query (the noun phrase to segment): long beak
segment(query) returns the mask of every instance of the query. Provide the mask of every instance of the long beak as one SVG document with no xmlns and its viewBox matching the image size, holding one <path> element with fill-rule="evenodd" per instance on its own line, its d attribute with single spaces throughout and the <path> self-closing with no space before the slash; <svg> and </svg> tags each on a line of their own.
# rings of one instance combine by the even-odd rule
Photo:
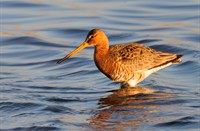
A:
<svg viewBox="0 0 200 131">
<path fill-rule="evenodd" d="M 83 42 L 82 44 L 70 53 L 63 58 L 57 61 L 57 64 L 60 64 L 61 63 L 72 56 L 80 51 L 86 47 L 90 45 L 86 42 Z"/>
</svg>

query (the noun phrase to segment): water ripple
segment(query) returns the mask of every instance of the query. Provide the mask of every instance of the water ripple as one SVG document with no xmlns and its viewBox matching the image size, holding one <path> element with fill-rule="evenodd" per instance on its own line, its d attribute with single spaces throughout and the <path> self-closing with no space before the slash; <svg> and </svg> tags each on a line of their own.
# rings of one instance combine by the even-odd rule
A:
<svg viewBox="0 0 200 131">
<path fill-rule="evenodd" d="M 8 1 L 2 1 L 1 3 L 3 8 L 34 8 L 32 7 L 36 8 L 41 7 L 39 8 L 45 7 L 50 5 L 43 4 L 39 3 L 41 4 L 37 3 L 29 2 L 22 1 L 24 2 L 20 1 L 16 2 L 17 1 L 10 0 Z"/>
<path fill-rule="evenodd" d="M 195 130 L 199 130 L 199 95 L 200 63 L 199 32 L 198 28 L 199 20 L 198 12 L 199 2 L 196 0 L 189 0 L 149 1 L 127 1 L 115 0 L 105 1 L 79 0 L 57 1 L 33 0 L 29 1 L 25 0 L 4 0 L 0 2 L 2 8 L 2 12 L 0 48 L 0 115 L 1 130 L 100 130 Z M 78 46 L 85 38 L 88 32 L 92 28 L 102 28 L 108 36 L 110 44 L 137 42 L 161 51 L 179 54 L 183 54 L 182 63 L 173 65 L 167 68 L 155 73 L 140 83 L 140 87 L 121 88 L 119 83 L 111 81 L 98 70 L 93 60 L 93 47 L 86 48 L 73 57 L 60 64 L 56 64 L 57 60 L 63 57 Z"/>
</svg>

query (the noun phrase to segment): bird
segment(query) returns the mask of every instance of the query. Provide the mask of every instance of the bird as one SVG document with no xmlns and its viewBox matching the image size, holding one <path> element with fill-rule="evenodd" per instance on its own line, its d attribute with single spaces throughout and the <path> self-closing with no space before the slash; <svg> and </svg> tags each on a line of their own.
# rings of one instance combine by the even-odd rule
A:
<svg viewBox="0 0 200 131">
<path fill-rule="evenodd" d="M 153 73 L 158 71 L 159 70 L 169 66 L 175 63 L 180 63 L 181 59 L 180 58 L 184 55 L 178 54 L 174 54 L 158 51 L 142 44 L 138 43 L 131 42 L 131 43 L 120 44 L 110 45 L 109 47 L 109 41 L 107 36 L 102 29 L 92 29 L 88 34 L 84 42 L 78 47 L 70 53 L 63 58 L 58 60 L 57 63 L 58 64 L 62 63 L 64 61 L 80 51 L 86 47 L 90 46 L 94 46 L 94 60 L 95 64 L 99 70 L 109 78 L 114 81 L 121 83 L 122 87 L 125 86 L 133 87 L 135 86 L 146 78 Z"/>
</svg>

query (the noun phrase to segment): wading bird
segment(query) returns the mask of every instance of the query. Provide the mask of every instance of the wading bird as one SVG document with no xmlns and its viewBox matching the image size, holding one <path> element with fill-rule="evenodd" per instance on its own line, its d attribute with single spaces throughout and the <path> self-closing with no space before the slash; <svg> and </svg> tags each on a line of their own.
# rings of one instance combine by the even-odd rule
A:
<svg viewBox="0 0 200 131">
<path fill-rule="evenodd" d="M 151 48 L 138 43 L 117 44 L 109 46 L 109 43 L 108 38 L 104 32 L 100 29 L 92 29 L 88 34 L 84 42 L 78 47 L 73 51 L 57 62 L 57 63 L 61 63 L 62 62 L 83 49 L 88 46 L 95 46 L 94 53 L 94 60 L 96 65 L 99 70 L 109 78 L 114 81 L 122 83 L 123 85 L 134 86 L 135 86 L 151 74 L 172 64 L 181 62 L 180 57 L 182 57 L 182 55 L 173 54 L 161 52 Z"/>
</svg>

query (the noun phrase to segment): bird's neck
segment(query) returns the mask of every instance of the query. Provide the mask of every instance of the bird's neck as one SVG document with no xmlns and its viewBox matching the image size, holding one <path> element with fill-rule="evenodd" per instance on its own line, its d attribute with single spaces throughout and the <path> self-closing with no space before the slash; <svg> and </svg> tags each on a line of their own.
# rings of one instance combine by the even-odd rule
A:
<svg viewBox="0 0 200 131">
<path fill-rule="evenodd" d="M 109 44 L 107 43 L 99 45 L 97 45 L 95 46 L 94 59 L 96 65 L 100 71 L 103 71 L 106 63 L 104 62 L 106 62 L 106 58 L 108 57 L 106 57 L 108 53 L 109 48 Z"/>
</svg>

